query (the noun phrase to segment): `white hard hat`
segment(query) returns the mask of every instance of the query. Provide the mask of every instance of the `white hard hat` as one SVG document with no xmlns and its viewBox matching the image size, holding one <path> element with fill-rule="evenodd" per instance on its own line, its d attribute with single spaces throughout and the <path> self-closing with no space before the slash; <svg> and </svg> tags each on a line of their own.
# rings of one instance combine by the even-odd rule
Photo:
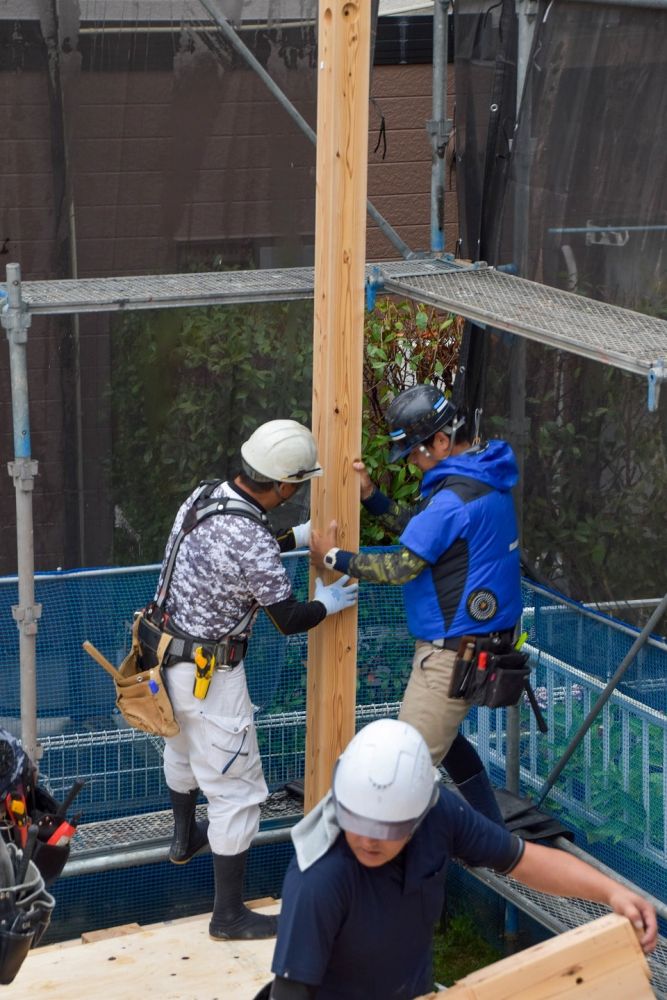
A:
<svg viewBox="0 0 667 1000">
<path fill-rule="evenodd" d="M 311 431 L 296 421 L 287 419 L 279 419 L 270 421 L 259 426 L 241 448 L 244 471 L 252 478 L 258 481 L 299 483 L 324 474 L 317 460 L 317 447 Z"/>
<path fill-rule="evenodd" d="M 340 757 L 335 768 L 332 789 L 338 823 L 343 830 L 376 839 L 397 840 L 412 834 L 438 797 L 439 776 L 432 764 L 428 747 L 419 732 L 407 723 L 385 718 L 369 724 L 354 737 Z"/>
</svg>

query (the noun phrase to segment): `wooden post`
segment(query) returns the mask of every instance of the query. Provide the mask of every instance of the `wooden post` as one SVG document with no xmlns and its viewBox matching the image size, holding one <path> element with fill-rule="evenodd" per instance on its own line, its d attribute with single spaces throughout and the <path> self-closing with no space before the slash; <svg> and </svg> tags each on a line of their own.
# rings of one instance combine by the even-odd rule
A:
<svg viewBox="0 0 667 1000">
<path fill-rule="evenodd" d="M 321 531 L 334 519 L 338 521 L 338 546 L 356 550 L 359 543 L 359 485 L 350 462 L 360 454 L 363 343 L 371 4 L 366 0 L 320 0 L 318 39 L 318 88 L 313 380 L 313 427 L 325 476 L 312 481 L 312 522 Z M 348 610 L 329 618 L 309 634 L 305 794 L 305 808 L 310 809 L 330 786 L 333 762 L 354 733 L 356 678 L 356 611 Z M 327 572 L 325 583 L 336 578 Z"/>
</svg>

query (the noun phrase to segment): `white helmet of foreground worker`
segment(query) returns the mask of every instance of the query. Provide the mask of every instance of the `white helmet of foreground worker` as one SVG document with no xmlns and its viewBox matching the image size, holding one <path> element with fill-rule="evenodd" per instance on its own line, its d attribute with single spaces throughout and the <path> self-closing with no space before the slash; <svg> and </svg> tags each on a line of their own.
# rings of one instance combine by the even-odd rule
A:
<svg viewBox="0 0 667 1000">
<path fill-rule="evenodd" d="M 244 472 L 257 482 L 271 482 L 298 483 L 323 475 L 323 471 L 317 460 L 317 447 L 311 431 L 296 421 L 288 419 L 279 419 L 270 421 L 259 426 L 241 447 L 241 455 Z"/>
<path fill-rule="evenodd" d="M 399 840 L 412 834 L 438 797 L 439 776 L 432 764 L 427 745 L 418 731 L 408 723 L 384 718 L 367 725 L 354 737 L 340 757 L 335 767 L 332 790 L 338 823 L 342 829 L 363 836 L 384 840 Z"/>
</svg>

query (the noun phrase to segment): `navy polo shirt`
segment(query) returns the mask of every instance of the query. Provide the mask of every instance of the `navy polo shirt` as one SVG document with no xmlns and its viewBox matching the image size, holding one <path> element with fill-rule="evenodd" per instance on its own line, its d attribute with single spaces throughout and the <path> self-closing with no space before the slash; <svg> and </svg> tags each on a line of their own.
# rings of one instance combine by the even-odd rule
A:
<svg viewBox="0 0 667 1000">
<path fill-rule="evenodd" d="M 302 873 L 294 858 L 286 872 L 272 971 L 279 976 L 319 987 L 317 1000 L 409 1000 L 432 989 L 431 958 L 432 934 L 444 906 L 446 865 L 453 856 L 470 865 L 490 867 L 503 872 L 511 870 L 522 855 L 523 843 L 516 837 L 478 813 L 452 793 L 442 788 L 438 800 L 397 859 L 378 868 L 366 868 L 356 860 L 342 834 L 323 858 Z"/>
</svg>

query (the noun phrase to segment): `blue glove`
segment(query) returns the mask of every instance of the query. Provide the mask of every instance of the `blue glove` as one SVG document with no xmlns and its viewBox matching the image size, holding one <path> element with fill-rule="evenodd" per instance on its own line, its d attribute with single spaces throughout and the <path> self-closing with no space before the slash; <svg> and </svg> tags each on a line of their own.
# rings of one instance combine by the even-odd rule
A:
<svg viewBox="0 0 667 1000">
<path fill-rule="evenodd" d="M 311 528 L 311 523 L 309 519 L 308 521 L 294 526 L 291 528 L 294 535 L 295 543 L 295 547 L 298 548 L 304 547 L 309 545 Z"/>
<path fill-rule="evenodd" d="M 350 577 L 346 575 L 328 585 L 324 585 L 320 577 L 316 577 L 314 599 L 320 601 L 325 607 L 328 615 L 337 613 L 356 604 L 358 596 L 358 582 L 345 586 Z"/>
</svg>

